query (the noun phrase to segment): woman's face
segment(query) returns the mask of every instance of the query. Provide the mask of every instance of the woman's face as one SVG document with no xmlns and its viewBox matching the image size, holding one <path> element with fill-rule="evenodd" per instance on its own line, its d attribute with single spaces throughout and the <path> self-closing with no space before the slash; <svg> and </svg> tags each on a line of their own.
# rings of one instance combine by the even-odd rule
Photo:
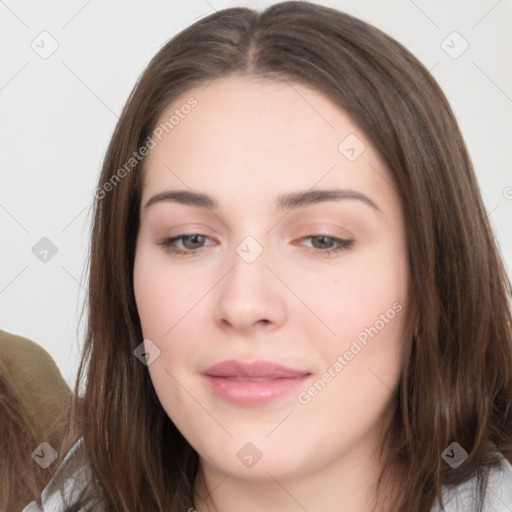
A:
<svg viewBox="0 0 512 512">
<path fill-rule="evenodd" d="M 230 77 L 213 81 L 208 87 L 192 89 L 168 107 L 158 124 L 175 119 L 160 131 L 146 160 L 134 273 L 135 295 L 149 359 L 148 371 L 164 410 L 200 456 L 204 469 L 246 479 L 297 477 L 349 462 L 364 466 L 374 464 L 381 433 L 400 374 L 407 287 L 407 255 L 401 207 L 389 171 L 370 142 L 345 113 L 317 91 L 299 84 Z M 193 193 L 208 196 L 209 200 L 194 198 Z M 170 192 L 187 192 L 181 198 Z"/>
</svg>

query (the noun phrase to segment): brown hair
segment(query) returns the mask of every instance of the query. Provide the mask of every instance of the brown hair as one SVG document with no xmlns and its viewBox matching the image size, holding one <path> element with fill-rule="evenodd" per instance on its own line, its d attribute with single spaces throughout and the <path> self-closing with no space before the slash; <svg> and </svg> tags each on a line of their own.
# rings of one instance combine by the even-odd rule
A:
<svg viewBox="0 0 512 512">
<path fill-rule="evenodd" d="M 384 467 L 400 469 L 393 498 L 397 512 L 425 512 L 440 498 L 441 485 L 462 483 L 475 474 L 480 479 L 496 461 L 491 453 L 499 451 L 512 463 L 512 380 L 511 287 L 492 233 L 465 144 L 445 96 L 425 67 L 398 42 L 370 25 L 336 10 L 305 2 L 283 2 L 259 12 L 243 8 L 225 9 L 198 21 L 169 41 L 154 57 L 138 81 L 120 117 L 105 158 L 96 199 L 91 245 L 87 337 L 75 393 L 85 384 L 85 411 L 83 434 L 95 490 L 107 510 L 185 510 L 193 505 L 193 486 L 198 467 L 198 455 L 168 418 L 157 398 L 146 368 L 132 354 L 143 338 L 133 293 L 133 269 L 142 185 L 143 161 L 107 190 L 106 184 L 151 135 L 161 114 L 172 101 L 195 86 L 208 83 L 220 76 L 248 75 L 307 84 L 321 92 L 347 113 L 374 144 L 393 174 L 393 184 L 401 199 L 406 225 L 409 272 L 409 314 L 405 332 L 408 340 L 404 367 L 394 401 L 394 419 L 386 435 Z M 469 458 L 455 470 L 440 458 L 444 449 L 455 440 L 469 453 Z"/>
<path fill-rule="evenodd" d="M 70 391 L 52 358 L 44 349 L 28 339 L 0 330 L 0 510 L 15 512 L 22 510 L 27 503 L 36 500 L 62 460 L 61 442 L 67 428 Z M 47 442 L 58 454 L 56 459 L 47 467 L 39 466 L 31 456 L 42 442 Z"/>
</svg>

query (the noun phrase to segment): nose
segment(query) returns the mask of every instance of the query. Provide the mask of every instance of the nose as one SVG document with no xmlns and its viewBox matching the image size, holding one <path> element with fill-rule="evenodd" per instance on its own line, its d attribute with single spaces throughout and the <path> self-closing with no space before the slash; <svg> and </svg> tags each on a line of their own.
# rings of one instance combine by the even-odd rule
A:
<svg viewBox="0 0 512 512">
<path fill-rule="evenodd" d="M 230 329 L 244 335 L 250 335 L 252 331 L 271 331 L 282 325 L 286 314 L 286 288 L 277 277 L 274 269 L 270 270 L 267 264 L 265 250 L 253 261 L 245 256 L 242 250 L 238 254 L 235 250 L 230 262 L 231 268 L 216 288 L 215 321 L 223 329 Z"/>
</svg>

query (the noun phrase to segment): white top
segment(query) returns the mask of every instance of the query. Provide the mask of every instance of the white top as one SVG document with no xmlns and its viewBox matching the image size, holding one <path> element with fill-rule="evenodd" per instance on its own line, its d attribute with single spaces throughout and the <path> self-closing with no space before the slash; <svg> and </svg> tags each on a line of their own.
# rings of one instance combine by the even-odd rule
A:
<svg viewBox="0 0 512 512">
<path fill-rule="evenodd" d="M 41 494 L 42 507 L 32 500 L 21 512 L 65 512 L 67 508 L 78 498 L 80 492 L 88 483 L 89 472 L 83 464 L 83 437 L 81 437 L 73 445 L 66 455 L 61 464 Z"/>
<path fill-rule="evenodd" d="M 65 512 L 67 506 L 71 505 L 77 497 L 79 491 L 87 484 L 88 474 L 81 462 L 80 452 L 83 446 L 83 438 L 80 438 L 70 449 L 59 468 L 41 494 L 42 507 L 33 501 L 26 506 L 22 512 Z M 482 512 L 512 512 L 512 465 L 503 456 L 500 467 L 492 469 L 489 476 L 485 500 Z M 477 479 L 474 477 L 469 480 L 451 489 L 443 487 L 442 492 L 444 507 L 444 512 L 471 512 L 475 509 Z M 437 502 L 430 512 L 442 512 Z M 66 472 L 62 469 L 66 465 Z"/>
<path fill-rule="evenodd" d="M 482 512 L 512 512 L 512 466 L 508 460 L 503 457 L 499 468 L 493 468 L 490 473 L 487 484 L 485 499 Z M 474 477 L 452 489 L 443 488 L 442 493 L 444 508 L 445 512 L 470 512 L 476 510 L 476 492 L 478 483 L 476 477 Z M 441 510 L 437 502 L 430 512 L 440 512 Z"/>
</svg>

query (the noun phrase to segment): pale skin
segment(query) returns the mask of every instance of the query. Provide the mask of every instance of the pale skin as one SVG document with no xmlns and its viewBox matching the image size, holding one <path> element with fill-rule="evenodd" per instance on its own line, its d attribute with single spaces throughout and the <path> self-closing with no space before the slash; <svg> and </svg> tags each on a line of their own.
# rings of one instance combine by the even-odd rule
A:
<svg viewBox="0 0 512 512">
<path fill-rule="evenodd" d="M 199 104 L 152 149 L 146 160 L 134 273 L 135 296 L 145 340 L 150 339 L 162 352 L 148 369 L 157 394 L 167 414 L 198 453 L 209 494 L 197 477 L 196 490 L 206 499 L 195 499 L 197 511 L 330 511 L 371 512 L 374 508 L 376 480 L 382 468 L 377 457 L 382 433 L 402 367 L 407 296 L 407 252 L 401 203 L 392 184 L 391 174 L 369 140 L 341 109 L 316 90 L 294 83 L 228 77 L 186 92 L 161 115 L 163 122 L 192 95 Z M 312 372 L 308 384 L 269 404 L 258 407 L 239 406 L 221 400 L 206 387 L 200 372 L 212 364 L 229 359 L 268 360 Z M 275 204 L 281 195 L 299 191 L 349 189 L 367 197 L 376 207 L 358 198 L 330 200 L 277 211 Z M 337 372 L 332 369 L 337 357 L 350 349 L 351 342 L 397 303 L 403 308 Z M 209 195 L 219 204 L 215 210 L 165 200 L 144 207 L 154 195 L 171 190 L 191 190 Z M 367 148 L 352 162 L 338 145 L 350 134 L 355 134 Z M 298 401 L 298 392 L 308 390 L 330 367 L 331 381 L 306 404 Z M 264 251 L 250 264 L 235 249 L 250 235 Z M 261 459 L 249 469 L 236 455 L 250 441 L 262 453 Z M 173 243 L 188 255 L 177 255 L 159 244 L 168 238 L 200 233 L 204 238 L 185 237 Z M 353 240 L 352 245 L 330 255 L 325 252 L 338 246 L 334 239 Z"/>
</svg>

